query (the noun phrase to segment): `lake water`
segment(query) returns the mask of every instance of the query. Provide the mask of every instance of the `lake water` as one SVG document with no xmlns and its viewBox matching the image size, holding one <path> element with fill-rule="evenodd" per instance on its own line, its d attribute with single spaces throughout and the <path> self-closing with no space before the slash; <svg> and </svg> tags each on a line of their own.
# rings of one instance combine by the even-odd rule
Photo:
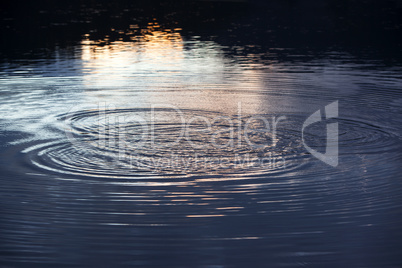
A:
<svg viewBox="0 0 402 268">
<path fill-rule="evenodd" d="M 261 36 L 268 33 L 255 27 L 255 35 L 238 26 L 246 24 L 243 17 L 228 34 L 187 32 L 180 26 L 167 26 L 154 18 L 141 24 L 133 22 L 124 29 L 110 29 L 101 38 L 89 29 L 71 44 L 55 42 L 6 48 L 0 66 L 0 124 L 1 128 L 0 175 L 0 263 L 6 267 L 36 266 L 41 267 L 67 266 L 210 267 L 267 267 L 296 266 L 399 267 L 402 232 L 402 75 L 402 63 L 399 49 L 379 46 L 323 45 L 309 47 L 299 43 L 273 33 L 273 39 Z M 308 125 L 306 120 L 317 111 L 316 121 Z M 255 37 L 249 41 L 244 41 L 249 34 Z"/>
</svg>

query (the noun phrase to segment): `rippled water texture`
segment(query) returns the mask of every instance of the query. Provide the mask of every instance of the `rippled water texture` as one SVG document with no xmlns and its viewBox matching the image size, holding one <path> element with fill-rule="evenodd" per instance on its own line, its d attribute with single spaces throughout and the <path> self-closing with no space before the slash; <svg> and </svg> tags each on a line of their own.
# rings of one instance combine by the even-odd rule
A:
<svg viewBox="0 0 402 268">
<path fill-rule="evenodd" d="M 0 82 L 1 172 L 0 203 L 0 260 L 7 267 L 34 264 L 38 266 L 82 265 L 111 266 L 115 264 L 144 267 L 264 267 L 297 266 L 396 267 L 400 266 L 402 194 L 402 85 L 400 64 L 384 64 L 381 60 L 360 57 L 341 50 L 329 49 L 316 55 L 300 55 L 291 48 L 272 48 L 264 54 L 233 52 L 251 48 L 239 46 L 230 49 L 216 41 L 181 33 L 181 28 L 166 28 L 151 20 L 147 26 L 132 25 L 128 31 L 131 40 L 93 40 L 88 32 L 80 43 L 66 48 L 55 48 L 50 57 L 2 61 Z M 324 155 L 329 124 L 337 123 L 339 153 L 336 166 L 328 165 L 312 154 L 305 146 Z M 307 118 L 320 108 L 324 119 L 302 129 Z M 326 121 L 324 110 L 331 102 L 338 105 L 338 115 Z M 281 59 L 283 54 L 294 55 L 286 60 Z"/>
</svg>

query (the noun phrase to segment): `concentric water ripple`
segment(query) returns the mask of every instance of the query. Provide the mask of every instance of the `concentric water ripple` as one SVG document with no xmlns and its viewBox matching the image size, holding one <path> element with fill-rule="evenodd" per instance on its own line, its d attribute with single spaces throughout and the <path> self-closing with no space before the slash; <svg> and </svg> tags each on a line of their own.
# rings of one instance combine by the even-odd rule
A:
<svg viewBox="0 0 402 268">
<path fill-rule="evenodd" d="M 157 110 L 143 109 L 117 109 L 104 112 L 96 111 L 81 111 L 71 114 L 59 116 L 59 120 L 65 121 L 65 131 L 66 139 L 53 142 L 49 141 L 42 144 L 36 144 L 24 150 L 30 160 L 35 166 L 59 173 L 103 177 L 135 178 L 160 174 L 175 174 L 180 177 L 190 174 L 226 174 L 232 176 L 248 174 L 270 174 L 286 168 L 290 171 L 299 168 L 308 156 L 303 152 L 297 130 L 286 127 L 274 131 L 261 130 L 263 117 L 240 117 L 190 110 L 183 110 L 179 113 L 175 110 L 161 109 Z M 265 115 L 266 120 L 271 120 L 271 116 Z M 247 131 L 243 130 L 246 123 Z M 286 122 L 290 127 L 292 122 Z M 293 118 L 296 122 L 301 119 Z"/>
<path fill-rule="evenodd" d="M 32 2 L 24 8 L 15 1 L 2 12 L 5 32 L 0 70 L 0 267 L 192 267 L 207 268 L 254 267 L 400 267 L 402 242 L 402 118 L 402 91 L 400 45 L 397 37 L 401 29 L 399 1 L 291 1 L 251 1 L 142 1 L 71 1 L 59 6 L 48 1 Z M 332 166 L 322 161 L 327 151 L 327 130 L 337 124 L 339 132 L 337 166 Z M 337 116 L 327 120 L 326 106 L 336 101 L 340 104 Z M 320 108 L 322 120 L 305 127 L 305 121 Z"/>
<path fill-rule="evenodd" d="M 203 111 L 166 109 L 126 108 L 109 110 L 83 110 L 58 116 L 58 120 L 63 121 L 65 139 L 49 140 L 33 144 L 23 150 L 26 160 L 35 167 L 57 173 L 101 178 L 120 179 L 154 180 L 169 175 L 178 178 L 198 177 L 200 175 L 226 177 L 230 179 L 253 177 L 291 177 L 306 166 L 319 161 L 309 154 L 304 145 L 308 145 L 318 151 L 325 152 L 326 138 L 326 123 L 319 123 L 306 128 L 303 142 L 301 131 L 303 123 L 307 116 L 288 114 L 283 116 L 264 114 L 243 116 Z M 350 154 L 361 155 L 400 151 L 400 138 L 397 134 L 369 122 L 338 118 L 339 130 L 339 158 Z"/>
</svg>

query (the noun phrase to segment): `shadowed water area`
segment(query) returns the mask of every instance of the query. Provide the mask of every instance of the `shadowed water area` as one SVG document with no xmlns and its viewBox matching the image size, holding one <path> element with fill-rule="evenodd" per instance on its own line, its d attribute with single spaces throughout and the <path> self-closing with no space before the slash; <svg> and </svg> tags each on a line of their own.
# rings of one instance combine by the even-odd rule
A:
<svg viewBox="0 0 402 268">
<path fill-rule="evenodd" d="M 49 1 L 33 3 L 7 2 L 2 9 L 0 67 L 0 265 L 6 267 L 120 267 L 400 267 L 402 243 L 402 56 L 401 51 L 402 3 L 398 1 L 258 1 L 151 1 L 146 3 L 125 1 L 77 1 L 56 4 Z M 309 117 L 318 119 L 307 125 Z M 325 154 L 333 153 L 326 163 Z"/>
</svg>

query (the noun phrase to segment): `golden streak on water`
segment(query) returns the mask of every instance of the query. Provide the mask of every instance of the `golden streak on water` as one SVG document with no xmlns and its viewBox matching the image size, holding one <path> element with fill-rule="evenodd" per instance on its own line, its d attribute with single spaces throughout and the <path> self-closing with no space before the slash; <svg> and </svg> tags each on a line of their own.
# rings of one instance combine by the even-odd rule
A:
<svg viewBox="0 0 402 268">
<path fill-rule="evenodd" d="M 270 107 L 255 93 L 265 87 L 264 83 L 261 78 L 264 71 L 260 65 L 251 62 L 235 63 L 224 56 L 223 48 L 214 42 L 203 42 L 199 40 L 184 41 L 179 28 L 168 29 L 164 28 L 156 22 L 151 22 L 144 28 L 140 29 L 138 25 L 131 25 L 129 31 L 122 34 L 130 36 L 131 41 L 117 41 L 109 42 L 107 37 L 103 40 L 89 40 L 89 34 L 85 35 L 81 45 L 81 55 L 83 75 L 83 84 L 87 98 L 84 103 L 105 102 L 112 103 L 117 106 L 129 103 L 167 103 L 181 108 L 197 109 L 237 114 L 241 102 L 241 112 L 255 115 L 261 107 Z M 136 96 L 127 98 L 126 88 L 132 91 L 142 91 Z M 102 96 L 97 92 L 102 88 Z M 189 45 L 191 49 L 186 49 Z M 159 91 L 164 91 L 162 95 Z M 97 89 L 94 93 L 93 89 Z"/>
<path fill-rule="evenodd" d="M 222 214 L 218 214 L 216 215 L 188 215 L 185 217 L 190 218 L 199 218 L 214 217 L 221 217 L 226 216 Z"/>
</svg>

